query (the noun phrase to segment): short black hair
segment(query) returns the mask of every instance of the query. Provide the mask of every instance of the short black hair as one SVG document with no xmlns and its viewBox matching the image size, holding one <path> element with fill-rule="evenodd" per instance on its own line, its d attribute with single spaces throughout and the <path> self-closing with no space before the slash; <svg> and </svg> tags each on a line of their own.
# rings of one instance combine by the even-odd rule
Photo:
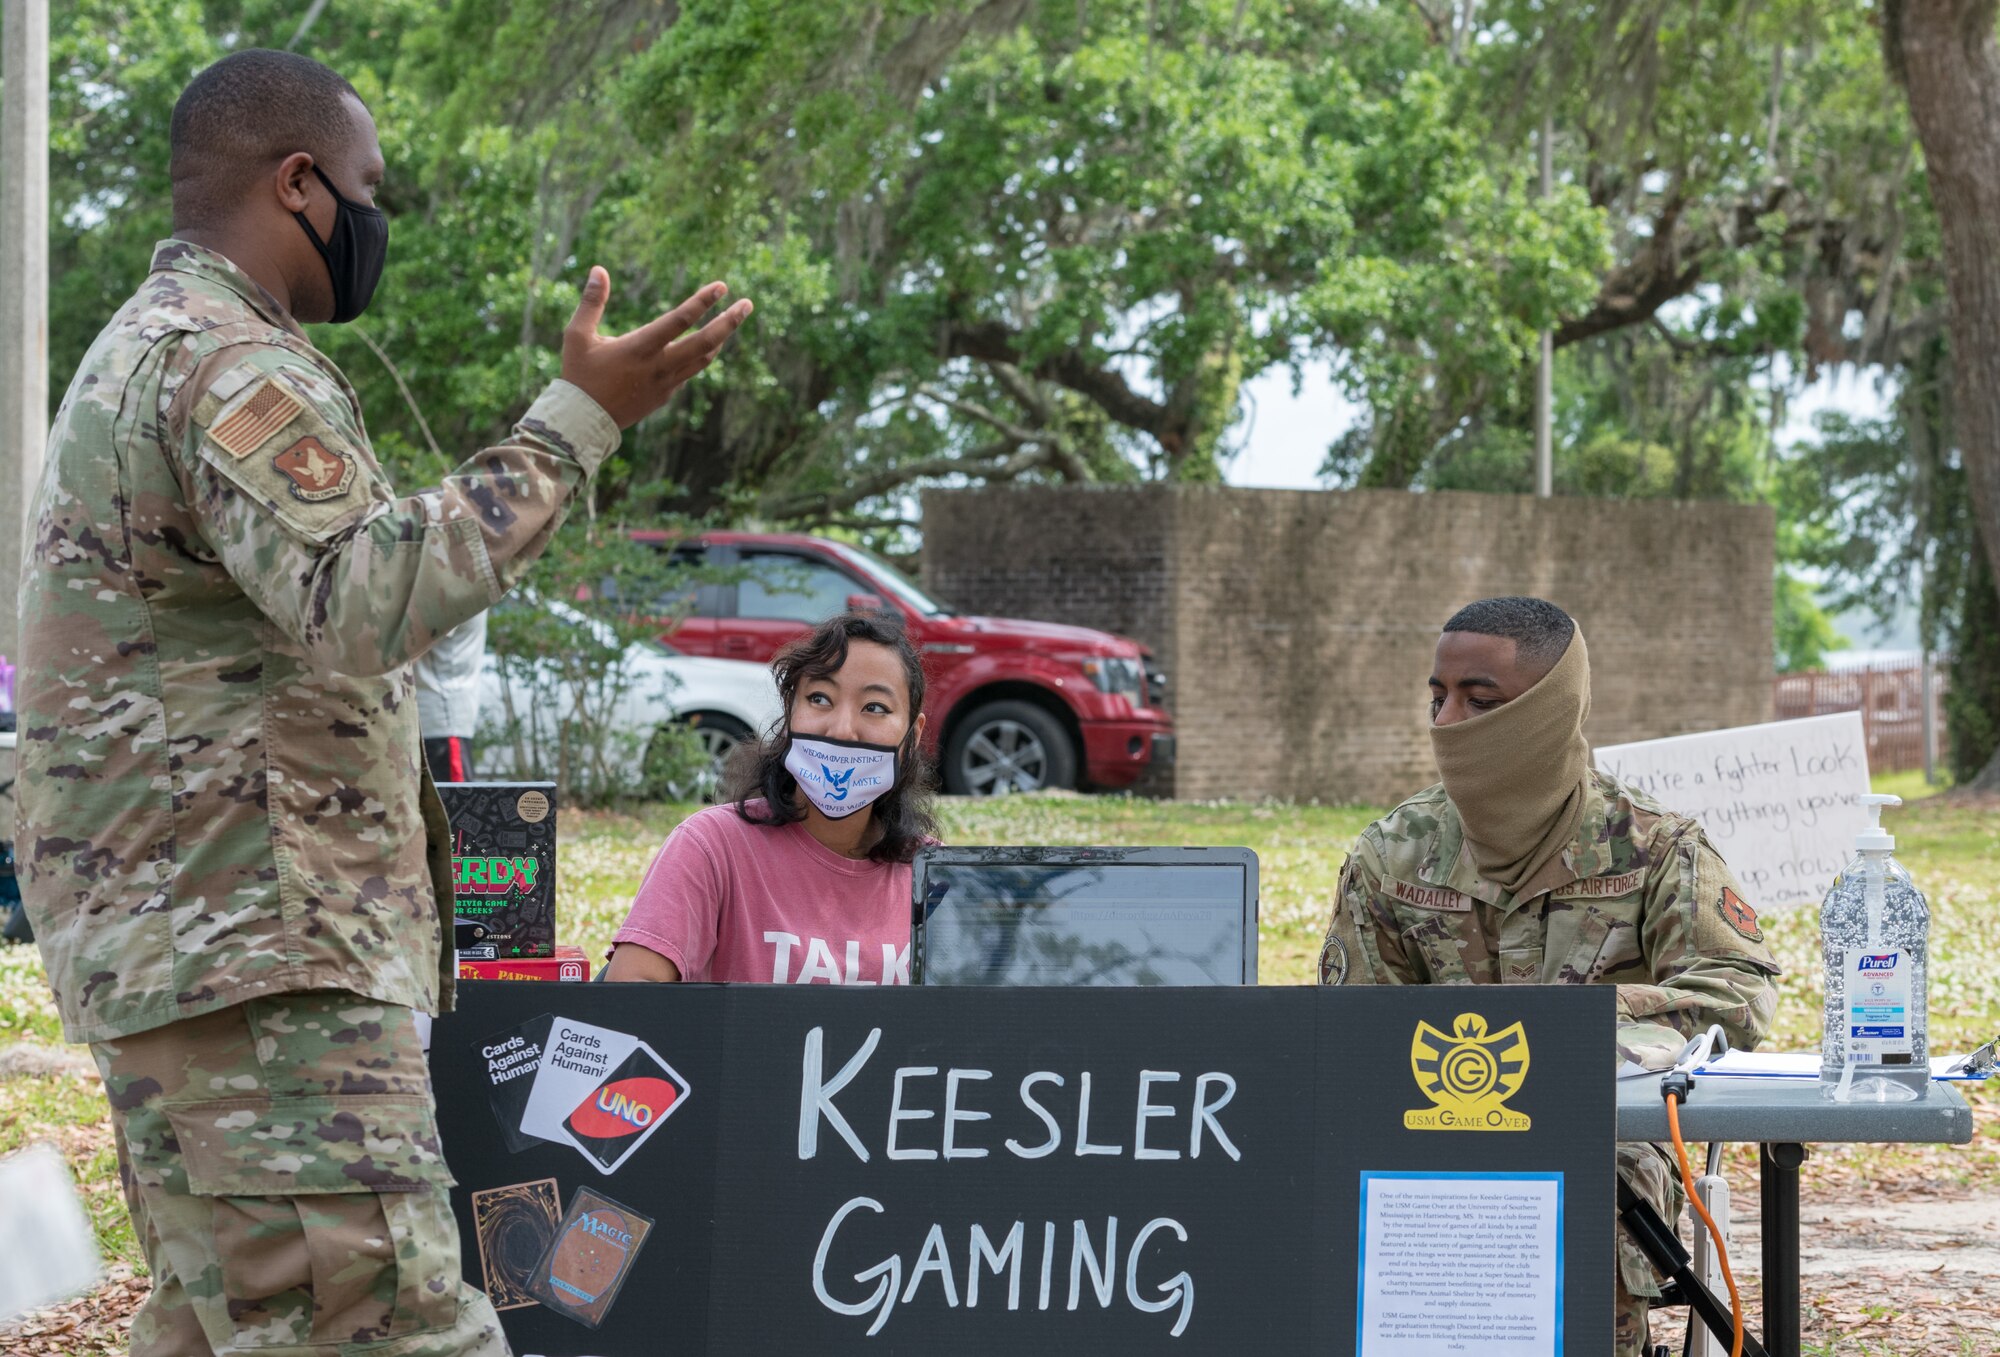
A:
<svg viewBox="0 0 2000 1357">
<path fill-rule="evenodd" d="M 220 59 L 196 75 L 177 99 L 169 127 L 174 229 L 212 225 L 227 218 L 238 203 L 247 178 L 302 150 L 324 165 L 353 129 L 345 99 L 360 97 L 346 79 L 323 63 L 291 52 L 249 48 Z"/>
<path fill-rule="evenodd" d="M 1444 624 L 1443 633 L 1467 632 L 1515 640 L 1520 661 L 1547 670 L 1557 663 L 1566 651 L 1577 627 L 1573 619 L 1560 607 L 1543 599 L 1525 596 L 1506 596 L 1479 600 L 1460 609 Z"/>
</svg>

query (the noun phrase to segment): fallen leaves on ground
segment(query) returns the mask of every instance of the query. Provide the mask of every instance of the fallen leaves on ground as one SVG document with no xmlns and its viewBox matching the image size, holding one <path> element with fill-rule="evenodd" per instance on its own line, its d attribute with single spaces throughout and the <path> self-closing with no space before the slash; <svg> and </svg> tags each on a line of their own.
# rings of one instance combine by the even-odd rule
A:
<svg viewBox="0 0 2000 1357">
<path fill-rule="evenodd" d="M 32 1311 L 9 1323 L 0 1324 L 0 1349 L 13 1357 L 107 1357 L 127 1351 L 127 1336 L 133 1317 L 150 1290 L 150 1281 L 123 1264 L 110 1269 L 104 1282 L 90 1293 L 61 1304 Z"/>
</svg>

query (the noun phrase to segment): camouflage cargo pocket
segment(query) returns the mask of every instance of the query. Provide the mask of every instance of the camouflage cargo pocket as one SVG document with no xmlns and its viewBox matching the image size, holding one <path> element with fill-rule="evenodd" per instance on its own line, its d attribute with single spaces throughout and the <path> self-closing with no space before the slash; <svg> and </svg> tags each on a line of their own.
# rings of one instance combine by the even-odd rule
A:
<svg viewBox="0 0 2000 1357">
<path fill-rule="evenodd" d="M 441 1159 L 432 1109 L 425 1100 L 384 1095 L 229 1099 L 163 1107 L 178 1141 L 191 1196 L 208 1201 L 229 1339 L 243 1349 L 377 1341 L 454 1324 L 459 1299 L 457 1233 L 448 1202 L 452 1180 Z"/>
</svg>

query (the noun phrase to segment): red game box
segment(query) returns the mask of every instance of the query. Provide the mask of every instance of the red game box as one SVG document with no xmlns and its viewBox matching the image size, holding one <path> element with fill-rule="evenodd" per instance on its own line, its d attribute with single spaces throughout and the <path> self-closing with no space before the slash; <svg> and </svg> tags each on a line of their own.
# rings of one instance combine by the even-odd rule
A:
<svg viewBox="0 0 2000 1357">
<path fill-rule="evenodd" d="M 461 980 L 540 980 L 589 981 L 591 974 L 591 965 L 581 948 L 571 945 L 556 945 L 554 956 L 509 958 L 486 960 L 461 959 L 458 964 L 458 975 Z"/>
</svg>

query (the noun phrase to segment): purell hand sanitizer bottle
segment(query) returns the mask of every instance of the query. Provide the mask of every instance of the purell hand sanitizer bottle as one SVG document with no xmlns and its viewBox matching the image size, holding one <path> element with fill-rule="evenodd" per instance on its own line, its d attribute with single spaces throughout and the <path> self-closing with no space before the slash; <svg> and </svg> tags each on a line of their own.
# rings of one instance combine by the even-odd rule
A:
<svg viewBox="0 0 2000 1357">
<path fill-rule="evenodd" d="M 1824 960 L 1825 1000 L 1821 1082 L 1824 1095 L 1839 1101 L 1905 1101 L 1924 1097 L 1929 1085 L 1926 1006 L 1928 905 L 1905 869 L 1893 858 L 1894 838 L 1880 828 L 1881 807 L 1901 804 L 1900 797 L 1866 794 L 1858 799 L 1870 815 L 1870 825 L 1857 838 L 1857 854 L 1842 870 L 1824 901 L 1820 922 Z"/>
</svg>

